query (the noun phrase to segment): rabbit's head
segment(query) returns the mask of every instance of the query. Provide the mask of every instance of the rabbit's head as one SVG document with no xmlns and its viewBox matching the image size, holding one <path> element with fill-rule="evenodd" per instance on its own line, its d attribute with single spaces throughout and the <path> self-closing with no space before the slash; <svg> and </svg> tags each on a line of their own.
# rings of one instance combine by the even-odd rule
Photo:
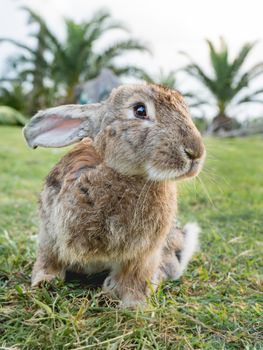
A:
<svg viewBox="0 0 263 350">
<path fill-rule="evenodd" d="M 187 107 L 182 96 L 176 91 L 156 85 L 124 85 L 112 91 L 109 99 L 99 104 L 83 105 L 65 105 L 41 111 L 31 120 L 24 130 L 25 137 L 29 145 L 34 148 L 38 146 L 49 147 L 62 147 L 79 141 L 85 137 L 93 138 L 95 148 L 107 165 L 124 175 L 141 175 L 153 180 L 160 181 L 168 179 L 177 179 L 196 175 L 201 170 L 205 155 L 205 149 L 201 136 L 192 121 Z"/>
</svg>

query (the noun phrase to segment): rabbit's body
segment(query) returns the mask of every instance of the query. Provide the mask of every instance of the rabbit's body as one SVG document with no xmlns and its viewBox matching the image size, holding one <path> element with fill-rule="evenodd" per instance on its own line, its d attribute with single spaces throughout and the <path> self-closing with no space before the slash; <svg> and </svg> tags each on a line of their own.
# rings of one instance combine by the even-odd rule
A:
<svg viewBox="0 0 263 350">
<path fill-rule="evenodd" d="M 41 222 L 39 237 L 39 250 L 32 276 L 32 285 L 37 285 L 44 280 L 49 280 L 57 276 L 63 277 L 66 268 L 92 272 L 97 272 L 108 267 L 112 271 L 104 283 L 104 289 L 110 293 L 118 296 L 125 305 L 136 304 L 144 300 L 150 290 L 149 284 L 156 287 L 160 280 L 179 277 L 187 265 L 197 245 L 198 228 L 190 226 L 182 232 L 176 228 L 175 220 L 176 208 L 176 180 L 196 175 L 200 171 L 204 158 L 204 148 L 200 135 L 189 117 L 188 111 L 180 94 L 174 91 L 153 85 L 145 86 L 134 85 L 121 87 L 113 93 L 105 103 L 88 106 L 61 106 L 42 112 L 35 116 L 25 130 L 25 135 L 32 148 L 38 145 L 59 147 L 81 140 L 54 168 L 48 176 L 42 193 L 40 210 Z M 86 139 L 82 140 L 86 135 L 94 140 Z"/>
<path fill-rule="evenodd" d="M 40 215 L 42 222 L 39 239 L 41 246 L 46 248 L 41 260 L 44 265 L 40 274 L 38 267 L 33 274 L 33 283 L 38 284 L 40 276 L 43 280 L 43 275 L 52 273 L 53 269 L 57 269 L 54 274 L 63 276 L 66 269 L 74 269 L 92 273 L 108 268 L 115 272 L 123 264 L 140 265 L 143 260 L 149 259 L 153 268 L 148 276 L 153 283 L 159 277 L 155 274 L 156 266 L 160 265 L 161 253 L 172 224 L 176 209 L 176 187 L 174 182 L 155 182 L 147 180 L 143 177 L 121 175 L 103 163 L 90 141 L 86 139 L 81 142 L 58 163 L 47 177 L 44 189 L 41 195 Z"/>
<path fill-rule="evenodd" d="M 83 266 L 93 260 L 112 262 L 140 258 L 155 249 L 156 245 L 161 245 L 170 229 L 172 220 L 175 214 L 176 202 L 175 182 L 158 182 L 148 181 L 142 177 L 121 175 L 102 162 L 97 154 L 90 141 L 84 140 L 77 145 L 74 149 L 63 158 L 47 177 L 45 188 L 41 196 L 41 213 L 43 236 L 43 240 L 50 241 L 50 245 L 60 262 L 66 266 Z"/>
</svg>

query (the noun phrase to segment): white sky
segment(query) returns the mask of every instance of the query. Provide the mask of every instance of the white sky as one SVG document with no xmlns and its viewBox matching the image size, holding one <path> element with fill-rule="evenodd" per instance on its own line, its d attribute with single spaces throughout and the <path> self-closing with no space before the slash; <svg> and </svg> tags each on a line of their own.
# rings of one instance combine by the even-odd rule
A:
<svg viewBox="0 0 263 350">
<path fill-rule="evenodd" d="M 263 0 L 153 0 L 94 0 L 0 0 L 0 37 L 10 37 L 28 42 L 28 28 L 26 24 L 26 17 L 24 13 L 18 10 L 19 6 L 26 5 L 37 11 L 46 19 L 53 31 L 63 37 L 63 17 L 69 17 L 79 21 L 89 18 L 92 13 L 100 8 L 108 8 L 115 19 L 123 21 L 131 31 L 132 36 L 148 43 L 153 52 L 153 56 L 138 54 L 128 55 L 126 59 L 147 69 L 151 72 L 157 72 L 161 66 L 165 71 L 179 68 L 187 62 L 185 58 L 178 54 L 178 51 L 186 51 L 205 68 L 209 69 L 206 45 L 204 39 L 208 38 L 216 41 L 221 34 L 225 38 L 231 48 L 231 53 L 235 54 L 244 42 L 249 41 L 260 40 L 247 63 L 247 67 L 263 59 Z M 9 53 L 14 51 L 11 45 L 0 45 L 0 72 L 4 71 L 4 62 Z M 244 115 L 254 114 L 263 115 L 263 106 L 251 106 L 240 111 Z M 182 87 L 196 86 L 184 76 L 179 81 Z M 251 88 L 263 87 L 263 75 Z M 118 33 L 114 33 L 117 38 Z"/>
</svg>

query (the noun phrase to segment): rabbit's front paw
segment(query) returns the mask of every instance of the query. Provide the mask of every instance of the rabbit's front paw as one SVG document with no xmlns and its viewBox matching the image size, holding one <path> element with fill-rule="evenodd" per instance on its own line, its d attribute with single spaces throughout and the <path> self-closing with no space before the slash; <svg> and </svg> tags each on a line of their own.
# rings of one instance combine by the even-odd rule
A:
<svg viewBox="0 0 263 350">
<path fill-rule="evenodd" d="M 128 293 L 127 294 L 123 296 L 121 302 L 120 307 L 123 308 L 135 308 L 139 306 L 143 307 L 144 306 L 146 305 L 146 296 L 136 297 L 132 294 Z"/>
<path fill-rule="evenodd" d="M 110 275 L 104 280 L 103 287 L 103 291 L 112 296 L 117 297 L 118 297 L 118 294 L 116 289 L 117 283 L 114 277 Z"/>
<path fill-rule="evenodd" d="M 103 288 L 104 292 L 105 292 L 112 297 L 121 299 L 120 307 L 123 308 L 130 307 L 128 308 L 133 308 L 138 306 L 139 305 L 144 305 L 145 303 L 146 295 L 139 293 L 135 288 L 134 290 L 124 285 L 122 285 L 116 281 L 115 277 L 110 275 L 105 280 L 103 284 Z"/>
<path fill-rule="evenodd" d="M 44 272 L 46 271 L 41 270 L 39 271 L 38 271 L 32 279 L 31 286 L 33 287 L 37 287 L 41 285 L 42 283 L 46 282 L 50 282 L 58 276 L 55 274 L 49 274 Z"/>
</svg>

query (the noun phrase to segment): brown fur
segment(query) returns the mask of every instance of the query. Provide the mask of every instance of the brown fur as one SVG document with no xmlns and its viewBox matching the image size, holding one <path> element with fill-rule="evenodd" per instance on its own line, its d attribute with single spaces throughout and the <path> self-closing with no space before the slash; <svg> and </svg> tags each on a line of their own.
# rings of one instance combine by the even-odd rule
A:
<svg viewBox="0 0 263 350">
<path fill-rule="evenodd" d="M 51 206 L 42 219 L 48 220 L 51 212 L 60 209 L 67 213 L 66 217 L 56 219 L 62 219 L 61 225 L 67 229 L 63 234 L 63 244 L 73 252 L 76 260 L 70 256 L 64 256 L 64 251 L 61 247 L 61 240 L 53 248 L 59 253 L 58 260 L 67 260 L 67 264 L 74 265 L 83 259 L 83 264 L 92 259 L 95 251 L 99 251 L 98 258 L 104 260 L 105 256 L 113 261 L 124 255 L 131 259 L 139 254 L 143 257 L 145 250 L 141 251 L 141 245 L 150 250 L 156 245 L 156 240 L 161 240 L 163 236 L 169 229 L 171 216 L 174 215 L 176 200 L 174 183 L 161 183 L 148 181 L 141 177 L 127 177 L 121 175 L 105 165 L 100 159 L 91 143 L 85 140 L 80 143 L 58 163 L 49 175 L 41 198 L 42 208 L 46 207 L 45 202 L 47 197 L 52 197 Z M 54 182 L 60 184 L 60 192 L 54 195 Z M 86 247 L 84 251 L 77 247 Z M 153 233 L 148 236 L 148 229 Z M 163 229 L 166 218 L 168 222 Z M 147 232 L 145 238 L 142 231 Z M 50 185 L 50 179 L 54 176 L 53 180 Z M 92 235 L 89 234 L 92 226 Z M 116 233 L 116 238 L 111 236 Z M 65 238 L 67 231 L 69 236 Z M 151 206 L 147 205 L 150 200 Z"/>
<path fill-rule="evenodd" d="M 132 305 L 143 301 L 149 292 L 149 283 L 156 287 L 161 279 L 172 278 L 177 275 L 177 267 L 180 262 L 175 253 L 182 249 L 184 236 L 175 226 L 176 202 L 176 182 L 171 180 L 195 175 L 200 170 L 204 156 L 204 147 L 200 135 L 190 119 L 188 111 L 182 97 L 178 92 L 155 85 L 143 86 L 136 85 L 122 87 L 113 92 L 108 100 L 100 106 L 93 107 L 97 114 L 97 119 L 89 112 L 85 122 L 85 106 L 76 108 L 82 113 L 79 119 L 77 112 L 74 121 L 81 120 L 80 130 L 75 130 L 73 135 L 68 134 L 67 122 L 62 119 L 62 127 L 58 124 L 60 110 L 56 107 L 56 124 L 53 128 L 65 128 L 67 143 L 80 139 L 85 135 L 93 138 L 93 140 L 87 138 L 78 143 L 53 169 L 47 177 L 44 189 L 41 195 L 40 215 L 41 219 L 39 251 L 32 277 L 32 284 L 37 285 L 43 280 L 49 280 L 56 276 L 63 276 L 66 269 L 71 268 L 78 270 L 99 271 L 107 267 L 112 271 L 104 283 L 104 290 L 119 297 L 125 305 Z M 51 123 L 54 116 L 54 109 L 37 115 L 32 122 L 32 133 L 29 126 L 24 133 L 32 146 L 48 144 L 49 136 L 53 145 Z M 149 119 L 145 121 L 134 118 L 132 108 L 135 102 L 145 102 L 149 111 Z M 68 119 L 67 105 L 60 108 Z M 43 138 L 46 120 L 49 124 Z M 74 106 L 69 106 L 70 113 L 74 113 Z M 92 129 L 88 122 L 92 118 Z M 59 138 L 58 145 L 64 144 Z M 38 130 L 38 122 L 42 126 Z"/>
</svg>

